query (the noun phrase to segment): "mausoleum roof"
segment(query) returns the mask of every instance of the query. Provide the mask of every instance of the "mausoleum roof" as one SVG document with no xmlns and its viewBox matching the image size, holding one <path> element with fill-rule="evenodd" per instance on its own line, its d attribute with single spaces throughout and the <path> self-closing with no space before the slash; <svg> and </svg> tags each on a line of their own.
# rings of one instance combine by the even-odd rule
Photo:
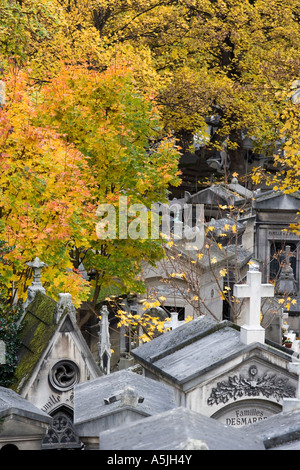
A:
<svg viewBox="0 0 300 470">
<path fill-rule="evenodd" d="M 278 449 L 284 450 L 284 448 L 294 449 L 300 450 L 300 410 L 293 410 L 295 411 L 283 412 L 276 414 L 258 422 L 247 426 L 245 429 L 248 436 L 252 437 L 256 436 L 263 441 L 266 449 Z"/>
<path fill-rule="evenodd" d="M 176 406 L 173 389 L 167 385 L 128 370 L 121 370 L 74 386 L 74 424 L 77 425 L 109 415 L 127 408 L 134 408 L 136 412 L 147 417 L 173 408 Z M 132 406 L 129 401 L 124 400 L 125 393 L 128 388 L 135 391 L 137 397 L 136 406 Z"/>
<path fill-rule="evenodd" d="M 218 322 L 207 316 L 202 316 L 189 322 L 185 323 L 181 326 L 154 339 L 150 342 L 142 345 L 132 351 L 132 355 L 140 364 L 148 369 L 165 377 L 166 379 L 183 386 L 187 382 L 194 380 L 201 382 L 201 376 L 207 372 L 224 364 L 234 358 L 246 354 L 253 349 L 258 348 L 286 357 L 285 348 L 277 347 L 266 340 L 265 344 L 255 342 L 247 345 L 240 341 L 240 327 L 228 321 Z"/>
<path fill-rule="evenodd" d="M 211 186 L 200 191 L 192 195 L 188 192 L 185 192 L 184 198 L 186 203 L 199 204 L 209 204 L 214 205 L 225 204 L 229 204 L 238 205 L 244 203 L 245 199 L 251 197 L 244 190 L 242 195 L 237 192 L 238 187 L 231 187 L 229 190 L 225 185 L 219 184 L 212 184 Z"/>
<path fill-rule="evenodd" d="M 123 427 L 102 432 L 99 438 L 100 446 L 100 450 L 173 450 L 196 449 L 219 450 L 264 450 L 264 446 L 261 440 L 256 436 L 246 436 L 243 431 L 225 425 L 214 419 L 204 416 L 197 412 L 184 408 L 180 407 L 130 424 Z"/>
<path fill-rule="evenodd" d="M 269 191 L 260 191 L 255 193 L 254 198 L 253 204 L 253 208 L 257 210 L 262 209 L 287 210 L 295 210 L 300 207 L 300 190 L 292 193 L 285 193 L 282 191 L 267 190 Z"/>
<path fill-rule="evenodd" d="M 0 387 L 0 420 L 10 415 L 16 415 L 20 416 L 45 423 L 51 423 L 52 419 L 49 415 L 39 409 L 27 400 L 23 398 L 11 389 L 3 387 Z"/>
</svg>

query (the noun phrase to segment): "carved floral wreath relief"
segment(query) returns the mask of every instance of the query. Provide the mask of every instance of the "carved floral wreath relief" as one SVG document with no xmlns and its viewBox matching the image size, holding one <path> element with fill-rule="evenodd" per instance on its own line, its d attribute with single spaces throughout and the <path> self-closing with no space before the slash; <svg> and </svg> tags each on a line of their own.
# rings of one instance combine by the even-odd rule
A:
<svg viewBox="0 0 300 470">
<path fill-rule="evenodd" d="M 236 400 L 245 397 L 254 397 L 263 396 L 269 398 L 273 398 L 277 400 L 277 402 L 282 399 L 295 397 L 296 388 L 287 383 L 288 379 L 277 378 L 276 374 L 272 375 L 264 374 L 263 376 L 259 376 L 257 367 L 255 365 L 251 365 L 248 372 L 248 376 L 239 375 L 230 376 L 227 381 L 218 382 L 216 388 L 213 388 L 210 396 L 207 401 L 208 405 L 217 405 L 221 403 L 225 404 L 227 402 L 231 399 Z"/>
</svg>

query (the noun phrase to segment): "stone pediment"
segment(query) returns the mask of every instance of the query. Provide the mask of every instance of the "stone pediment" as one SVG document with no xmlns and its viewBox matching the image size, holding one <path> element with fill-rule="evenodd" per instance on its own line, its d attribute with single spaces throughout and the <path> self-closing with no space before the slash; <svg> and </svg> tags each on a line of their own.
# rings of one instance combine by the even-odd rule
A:
<svg viewBox="0 0 300 470">
<path fill-rule="evenodd" d="M 254 349 L 245 360 L 237 366 L 225 372 L 207 383 L 203 388 L 203 393 L 205 397 L 204 401 L 210 416 L 221 421 L 226 425 L 241 426 L 255 423 L 281 411 L 282 404 L 284 399 L 295 397 L 296 392 L 297 382 L 291 374 L 282 367 L 279 368 L 265 357 L 263 360 L 259 346 L 256 351 Z"/>
</svg>

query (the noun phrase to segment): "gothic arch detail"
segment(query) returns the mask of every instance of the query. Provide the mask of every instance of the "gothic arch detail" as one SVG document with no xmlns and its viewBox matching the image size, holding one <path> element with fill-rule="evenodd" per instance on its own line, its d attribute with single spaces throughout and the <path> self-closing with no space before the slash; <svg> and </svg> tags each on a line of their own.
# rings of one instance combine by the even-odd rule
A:
<svg viewBox="0 0 300 470">
<path fill-rule="evenodd" d="M 42 449 L 60 449 L 81 448 L 82 444 L 78 436 L 75 431 L 73 424 L 73 419 L 70 412 L 63 407 L 56 411 L 53 415 L 53 422 L 51 427 L 48 431 L 43 441 Z"/>
</svg>

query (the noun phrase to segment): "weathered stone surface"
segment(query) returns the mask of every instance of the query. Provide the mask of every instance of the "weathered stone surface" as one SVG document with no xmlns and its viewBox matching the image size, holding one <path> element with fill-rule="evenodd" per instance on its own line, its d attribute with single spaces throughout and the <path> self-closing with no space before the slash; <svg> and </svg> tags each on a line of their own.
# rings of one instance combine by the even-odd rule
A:
<svg viewBox="0 0 300 470">
<path fill-rule="evenodd" d="M 245 429 L 246 434 L 251 438 L 256 436 L 263 441 L 266 449 L 278 448 L 284 450 L 284 448 L 288 448 L 296 450 L 300 450 L 300 410 L 290 412 L 277 414 L 257 423 L 247 426 Z"/>
<path fill-rule="evenodd" d="M 167 412 L 156 415 L 121 428 L 107 431 L 100 433 L 100 450 L 180 450 L 187 449 L 187 442 L 193 441 L 196 449 L 198 441 L 198 448 L 212 450 L 264 450 L 264 446 L 261 440 L 255 436 L 246 436 L 243 431 L 228 427 L 213 419 L 204 416 L 188 409 L 179 407 Z"/>
<path fill-rule="evenodd" d="M 52 422 L 52 418 L 12 390 L 4 387 L 0 387 L 0 449 L 7 445 L 13 445 L 15 449 L 26 450 L 40 450 L 42 445 L 42 440 Z"/>
</svg>

